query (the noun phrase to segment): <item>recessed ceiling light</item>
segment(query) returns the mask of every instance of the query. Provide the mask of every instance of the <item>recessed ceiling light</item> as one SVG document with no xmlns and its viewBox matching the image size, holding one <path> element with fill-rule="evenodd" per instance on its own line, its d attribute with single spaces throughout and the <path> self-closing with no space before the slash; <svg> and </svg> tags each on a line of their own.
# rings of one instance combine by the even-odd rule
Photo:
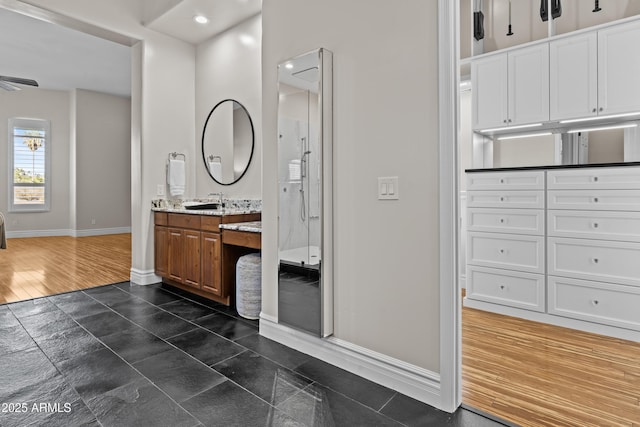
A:
<svg viewBox="0 0 640 427">
<path fill-rule="evenodd" d="M 197 15 L 193 17 L 194 21 L 200 24 L 205 24 L 209 22 L 209 20 L 206 16 L 202 15 Z"/>
<path fill-rule="evenodd" d="M 289 69 L 293 69 L 293 67 L 294 67 L 292 63 L 287 63 L 285 66 L 285 68 Z"/>
</svg>

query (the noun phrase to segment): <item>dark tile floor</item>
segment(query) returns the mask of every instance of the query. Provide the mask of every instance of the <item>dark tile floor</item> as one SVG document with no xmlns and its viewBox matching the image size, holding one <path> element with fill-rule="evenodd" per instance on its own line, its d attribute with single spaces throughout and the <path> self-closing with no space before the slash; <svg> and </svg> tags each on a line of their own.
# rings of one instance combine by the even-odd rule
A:
<svg viewBox="0 0 640 427">
<path fill-rule="evenodd" d="M 260 336 L 257 322 L 243 319 L 231 308 L 197 298 L 176 289 L 156 285 L 141 287 L 128 282 L 0 306 L 0 426 L 18 426 L 186 426 L 454 426 L 492 427 L 500 424 L 464 409 L 448 414 L 393 391 Z"/>
</svg>

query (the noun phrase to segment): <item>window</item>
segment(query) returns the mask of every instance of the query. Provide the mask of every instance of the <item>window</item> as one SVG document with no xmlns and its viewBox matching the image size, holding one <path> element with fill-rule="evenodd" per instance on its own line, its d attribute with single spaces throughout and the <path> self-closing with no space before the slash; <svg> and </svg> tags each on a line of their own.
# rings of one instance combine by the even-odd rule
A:
<svg viewBox="0 0 640 427">
<path fill-rule="evenodd" d="M 13 118 L 9 120 L 9 195 L 9 210 L 13 212 L 26 211 L 48 211 L 50 204 L 50 153 L 51 149 L 50 132 L 50 123 L 46 120 Z"/>
</svg>

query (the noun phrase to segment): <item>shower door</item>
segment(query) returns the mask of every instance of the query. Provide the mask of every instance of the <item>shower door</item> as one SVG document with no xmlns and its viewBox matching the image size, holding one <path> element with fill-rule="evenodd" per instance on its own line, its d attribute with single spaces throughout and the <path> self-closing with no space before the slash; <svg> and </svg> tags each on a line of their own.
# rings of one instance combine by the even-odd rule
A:
<svg viewBox="0 0 640 427">
<path fill-rule="evenodd" d="M 323 48 L 287 61 L 279 65 L 278 144 L 279 230 L 279 322 L 321 336 L 331 335 L 333 324 L 331 274 L 327 274 L 332 265 L 329 258 L 332 228 L 331 221 L 331 54 Z"/>
</svg>

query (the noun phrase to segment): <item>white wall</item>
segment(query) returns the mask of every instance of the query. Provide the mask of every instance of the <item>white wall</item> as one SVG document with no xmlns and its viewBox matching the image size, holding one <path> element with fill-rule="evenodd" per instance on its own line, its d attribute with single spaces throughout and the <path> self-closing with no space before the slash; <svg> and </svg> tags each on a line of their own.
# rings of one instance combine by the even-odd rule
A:
<svg viewBox="0 0 640 427">
<path fill-rule="evenodd" d="M 554 164 L 555 142 L 555 137 L 552 135 L 541 136 L 499 141 L 496 138 L 493 143 L 493 167 L 543 166 Z"/>
<path fill-rule="evenodd" d="M 127 228 L 131 225 L 131 105 L 130 99 L 86 90 L 75 90 L 72 94 L 75 98 L 74 104 L 76 108 L 75 150 L 75 186 L 76 208 L 75 223 L 71 225 L 75 230 Z"/>
<path fill-rule="evenodd" d="M 226 197 L 234 197 L 261 198 L 261 184 L 262 174 L 261 165 L 262 149 L 261 58 L 262 19 L 258 15 L 197 46 L 195 72 L 195 85 L 197 89 L 195 94 L 196 116 L 195 122 L 196 140 L 196 154 L 198 158 L 196 164 L 196 196 L 205 196 L 209 193 L 223 191 Z M 240 181 L 233 185 L 223 186 L 213 181 L 206 171 L 201 156 L 201 148 L 202 130 L 206 119 L 211 110 L 216 104 L 225 99 L 233 99 L 244 105 L 252 119 L 255 133 L 255 145 L 252 160 L 246 173 Z"/>
<path fill-rule="evenodd" d="M 23 90 L 11 92 L 0 90 L 0 155 L 0 210 L 6 214 L 7 230 L 10 234 L 45 230 L 55 234 L 67 234 L 70 228 L 70 201 L 69 197 L 70 157 L 70 94 L 65 91 L 59 91 L 25 88 Z M 50 211 L 33 213 L 8 213 L 8 188 L 7 181 L 9 177 L 7 154 L 8 150 L 8 118 L 19 117 L 51 120 L 51 141 L 49 147 L 51 151 L 51 200 Z"/>
<path fill-rule="evenodd" d="M 432 371 L 439 372 L 439 267 L 438 168 L 437 2 L 421 0 L 394 1 L 390 0 L 264 0 L 263 5 L 263 276 L 263 314 L 277 317 L 277 113 L 277 64 L 287 59 L 320 47 L 333 51 L 334 82 L 335 276 L 335 337 Z M 399 176 L 400 201 L 377 201 L 377 180 L 379 176 Z"/>
</svg>

